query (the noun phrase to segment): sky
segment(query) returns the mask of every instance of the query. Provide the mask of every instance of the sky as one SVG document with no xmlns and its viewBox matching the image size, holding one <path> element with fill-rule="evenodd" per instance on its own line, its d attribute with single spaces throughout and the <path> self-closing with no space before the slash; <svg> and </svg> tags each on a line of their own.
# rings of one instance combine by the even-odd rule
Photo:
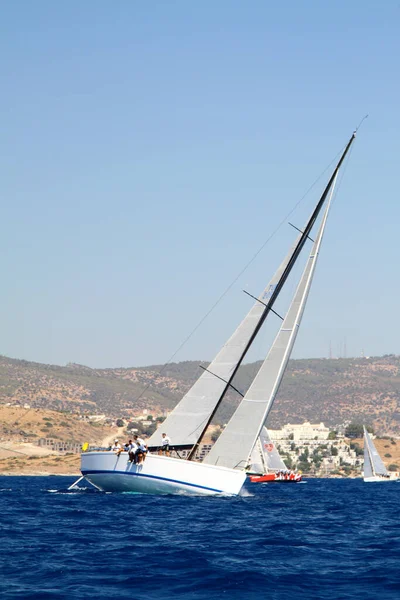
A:
<svg viewBox="0 0 400 600">
<path fill-rule="evenodd" d="M 0 354 L 51 364 L 81 363 L 92 367 L 128 367 L 186 360 L 211 360 L 253 304 L 243 289 L 257 296 L 267 283 L 297 234 L 286 222 L 302 227 L 317 200 L 336 158 L 366 113 L 344 173 L 329 220 L 311 294 L 293 356 L 299 358 L 336 355 L 358 356 L 400 353 L 399 280 L 400 201 L 398 193 L 400 102 L 400 5 L 398 1 L 288 1 L 284 2 L 220 0 L 216 2 L 96 0 L 63 2 L 22 0 L 1 3 L 0 46 L 2 89 L 0 100 L 2 159 L 0 163 L 1 238 Z M 247 360 L 264 357 L 276 323 L 271 321 Z M 286 298 L 295 285 L 289 282 Z"/>
</svg>

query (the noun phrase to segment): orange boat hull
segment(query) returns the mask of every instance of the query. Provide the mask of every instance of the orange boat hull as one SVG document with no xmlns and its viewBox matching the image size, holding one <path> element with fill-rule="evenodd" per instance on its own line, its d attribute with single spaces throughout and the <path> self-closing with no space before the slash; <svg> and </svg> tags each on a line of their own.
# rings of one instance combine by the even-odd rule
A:
<svg viewBox="0 0 400 600">
<path fill-rule="evenodd" d="M 285 479 L 283 478 L 276 478 L 275 474 L 265 474 L 259 476 L 253 475 L 255 476 L 250 476 L 250 481 L 254 483 L 270 482 L 283 483 L 295 483 L 301 481 L 302 477 L 298 475 L 294 478 L 290 479 L 290 478 Z"/>
</svg>

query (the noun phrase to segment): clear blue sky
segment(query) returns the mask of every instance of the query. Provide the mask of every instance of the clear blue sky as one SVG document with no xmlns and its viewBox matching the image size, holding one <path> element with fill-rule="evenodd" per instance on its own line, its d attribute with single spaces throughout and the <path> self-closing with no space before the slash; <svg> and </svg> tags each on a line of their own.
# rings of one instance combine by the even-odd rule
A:
<svg viewBox="0 0 400 600">
<path fill-rule="evenodd" d="M 341 149 L 365 113 L 370 113 L 357 139 L 331 215 L 313 287 L 294 357 L 327 356 L 330 339 L 334 355 L 346 339 L 348 355 L 400 353 L 399 282 L 400 207 L 398 189 L 400 123 L 399 110 L 400 4 L 396 1 L 282 2 L 221 0 L 217 2 L 98 0 L 62 2 L 21 0 L 2 4 L 0 45 L 2 84 L 0 98 L 2 159 L 1 164 L 1 354 L 60 365 L 73 361 L 97 367 L 130 366 L 165 362 Z M 295 233 L 285 224 L 177 356 L 175 360 L 210 359 L 252 305 L 240 290 L 259 293 L 280 261 Z M 290 219 L 301 226 L 317 197 L 320 183 Z M 265 351 L 257 345 L 253 359 Z"/>
</svg>

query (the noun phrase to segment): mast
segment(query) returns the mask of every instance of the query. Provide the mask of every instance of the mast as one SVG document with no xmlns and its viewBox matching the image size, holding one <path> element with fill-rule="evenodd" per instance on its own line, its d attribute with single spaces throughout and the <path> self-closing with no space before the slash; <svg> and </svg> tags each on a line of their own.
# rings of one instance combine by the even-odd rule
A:
<svg viewBox="0 0 400 600">
<path fill-rule="evenodd" d="M 250 347 L 271 310 L 299 255 L 323 206 L 334 181 L 343 162 L 356 136 L 356 132 L 353 132 L 318 202 L 304 230 L 296 243 L 293 251 L 281 276 L 271 293 L 260 318 L 241 355 L 226 384 L 213 410 L 205 423 L 201 433 L 188 456 L 188 461 L 193 458 L 202 439 L 218 408 L 229 388 L 233 379 Z"/>
</svg>

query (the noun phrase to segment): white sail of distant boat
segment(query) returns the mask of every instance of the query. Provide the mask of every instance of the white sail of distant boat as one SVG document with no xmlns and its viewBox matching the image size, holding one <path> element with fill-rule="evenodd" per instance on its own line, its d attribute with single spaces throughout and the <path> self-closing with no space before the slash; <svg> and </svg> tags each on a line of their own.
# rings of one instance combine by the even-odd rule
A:
<svg viewBox="0 0 400 600">
<path fill-rule="evenodd" d="M 263 427 L 259 437 L 252 451 L 250 459 L 250 466 L 248 472 L 256 474 L 273 473 L 280 471 L 286 471 L 287 467 L 284 462 L 279 453 L 275 443 L 273 442 L 267 429 Z"/>
<path fill-rule="evenodd" d="M 363 477 L 365 482 L 392 481 L 398 479 L 398 474 L 388 472 L 383 462 L 378 453 L 370 435 L 365 426 L 364 427 L 364 473 Z"/>
<path fill-rule="evenodd" d="M 155 494 L 181 493 L 194 494 L 239 494 L 245 480 L 251 454 L 276 395 L 294 344 L 313 276 L 338 172 L 355 138 L 355 132 L 347 144 L 312 214 L 288 255 L 281 265 L 248 314 L 209 366 L 175 408 L 162 426 L 149 440 L 149 449 L 157 452 L 148 454 L 143 462 L 130 462 L 127 452 L 98 451 L 90 450 L 81 454 L 81 475 L 100 490 L 137 492 Z M 238 408 L 203 463 L 194 462 L 195 453 L 215 413 L 228 390 L 233 387 L 232 380 L 266 319 L 274 311 L 273 307 L 307 241 L 311 239 L 312 229 L 325 206 L 325 210 L 303 274 L 279 332 L 266 359 Z M 191 448 L 186 460 L 158 454 L 157 449 L 161 444 L 161 432 L 166 432 L 174 449 Z"/>
</svg>

